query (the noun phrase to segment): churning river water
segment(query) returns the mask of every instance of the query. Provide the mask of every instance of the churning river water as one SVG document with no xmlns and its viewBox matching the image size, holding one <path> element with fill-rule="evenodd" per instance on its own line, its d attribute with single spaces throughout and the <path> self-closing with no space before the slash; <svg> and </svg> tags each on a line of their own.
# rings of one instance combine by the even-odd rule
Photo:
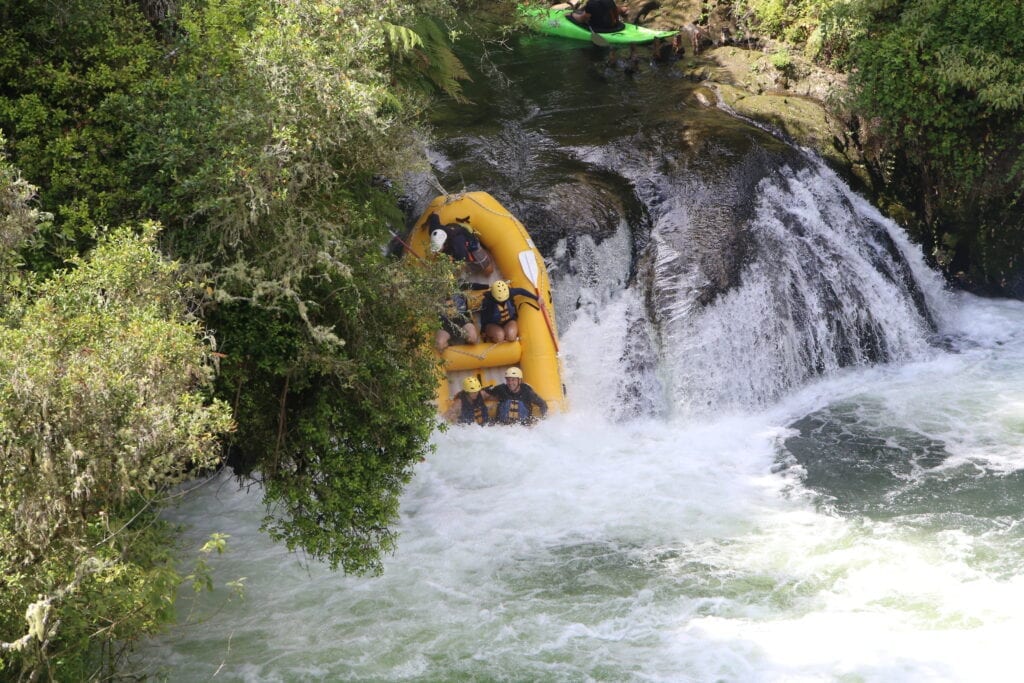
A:
<svg viewBox="0 0 1024 683">
<path fill-rule="evenodd" d="M 264 512 L 258 491 L 243 491 L 229 478 L 208 483 L 168 516 L 184 525 L 187 558 L 214 532 L 230 533 L 229 552 L 212 561 L 219 587 L 211 594 L 182 593 L 180 625 L 143 645 L 133 662 L 137 670 L 176 681 L 680 681 L 795 682 L 1016 681 L 1024 613 L 1024 303 L 944 292 L 898 226 L 881 218 L 824 169 L 783 170 L 758 184 L 760 202 L 744 214 L 752 239 L 799 260 L 851 263 L 868 237 L 829 227 L 845 220 L 820 207 L 844 205 L 851 226 L 871 223 L 911 261 L 906 277 L 870 278 L 871 261 L 826 278 L 839 303 L 812 304 L 820 284 L 805 276 L 780 288 L 772 284 L 773 271 L 794 272 L 787 258 L 772 258 L 773 269 L 747 257 L 736 281 L 697 313 L 679 282 L 666 303 L 654 304 L 639 291 L 684 264 L 666 253 L 668 236 L 700 210 L 689 174 L 659 164 L 679 151 L 660 129 L 645 134 L 621 113 L 659 95 L 672 102 L 655 118 L 689 120 L 678 104 L 692 86 L 648 63 L 629 77 L 584 48 L 540 41 L 498 58 L 490 83 L 506 91 L 477 122 L 480 105 L 456 110 L 431 152 L 442 181 L 490 191 L 518 211 L 557 179 L 628 167 L 609 187 L 626 186 L 641 209 L 626 207 L 604 232 L 576 242 L 563 231 L 543 237 L 558 294 L 563 363 L 572 410 L 529 429 L 456 427 L 434 436 L 435 451 L 419 467 L 402 500 L 399 548 L 379 578 L 344 577 L 287 552 L 256 531 Z M 872 332 L 873 357 L 833 351 L 823 336 L 842 333 L 842 316 Z M 592 83 L 575 96 L 539 79 L 567 82 L 572 73 Z M 558 130 L 550 115 L 561 108 L 591 122 Z M 904 280 L 915 279 L 929 314 L 913 310 Z M 757 316 L 776 316 L 806 304 L 790 325 L 767 324 Z M 233 598 L 224 582 L 245 576 L 245 598 Z M 781 246 L 794 224 L 807 252 Z M 594 82 L 633 92 L 601 99 Z M 614 145 L 624 126 L 631 131 L 631 152 Z M 642 345 L 633 344 L 639 328 L 658 327 Z M 736 330 L 758 330 L 747 344 L 735 344 Z M 793 368 L 808 358 L 817 359 L 806 376 Z M 489 162 L 474 151 L 489 145 L 498 157 Z M 784 289 L 793 298 L 757 306 Z M 716 131 L 715 119 L 685 125 Z M 523 83 L 549 89 L 534 99 Z M 521 66 L 536 57 L 546 68 Z M 692 390 L 714 399 L 693 402 Z M 864 300 L 849 312 L 841 303 Z"/>
</svg>

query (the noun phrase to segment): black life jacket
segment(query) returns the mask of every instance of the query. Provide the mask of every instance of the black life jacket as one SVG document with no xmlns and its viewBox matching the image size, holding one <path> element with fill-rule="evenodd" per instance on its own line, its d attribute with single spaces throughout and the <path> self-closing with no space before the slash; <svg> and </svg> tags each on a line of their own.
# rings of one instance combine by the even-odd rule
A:
<svg viewBox="0 0 1024 683">
<path fill-rule="evenodd" d="M 481 248 L 481 244 L 478 233 L 467 222 L 460 222 L 456 224 L 465 229 L 465 243 L 468 256 L 470 261 L 475 261 L 474 253 Z"/>
<path fill-rule="evenodd" d="M 490 293 L 486 293 L 484 300 L 484 309 L 481 316 L 481 323 L 485 325 L 488 324 L 494 324 L 503 325 L 511 320 L 517 319 L 517 312 L 512 294 L 505 302 L 497 302 Z"/>
<path fill-rule="evenodd" d="M 511 295 L 510 298 L 504 302 L 498 303 L 497 307 L 498 313 L 500 317 L 499 324 L 503 324 L 516 318 L 516 310 Z"/>
<path fill-rule="evenodd" d="M 488 409 L 484 400 L 482 394 L 478 394 L 475 400 L 471 399 L 465 391 L 459 393 L 461 407 L 458 423 L 467 424 L 475 423 L 480 425 L 484 425 L 488 422 L 489 416 Z"/>
<path fill-rule="evenodd" d="M 448 235 L 443 251 L 457 261 L 463 261 L 476 262 L 475 252 L 481 248 L 480 240 L 474 230 L 464 223 L 447 224 L 444 229 Z"/>
</svg>

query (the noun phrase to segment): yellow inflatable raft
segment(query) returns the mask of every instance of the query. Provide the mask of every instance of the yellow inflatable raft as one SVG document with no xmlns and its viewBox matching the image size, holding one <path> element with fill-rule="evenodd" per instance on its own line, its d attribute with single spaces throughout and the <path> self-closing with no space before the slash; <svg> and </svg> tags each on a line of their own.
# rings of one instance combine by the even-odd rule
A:
<svg viewBox="0 0 1024 683">
<path fill-rule="evenodd" d="M 467 376 L 476 376 L 484 387 L 504 382 L 504 371 L 511 366 L 520 366 L 525 380 L 547 403 L 550 410 L 564 411 L 567 407 L 558 354 L 557 330 L 548 274 L 542 258 L 524 226 L 486 191 L 436 197 L 420 217 L 409 237 L 408 246 L 418 256 L 431 254 L 427 220 L 431 213 L 437 213 L 442 224 L 461 222 L 470 226 L 478 235 L 483 246 L 491 255 L 495 268 L 491 276 L 467 275 L 463 280 L 489 284 L 499 279 L 509 281 L 511 287 L 522 288 L 538 295 L 540 305 L 524 297 L 517 300 L 519 341 L 450 346 L 441 354 L 446 372 L 438 388 L 437 403 L 439 412 L 444 414 Z M 474 319 L 479 328 L 479 316 Z"/>
</svg>

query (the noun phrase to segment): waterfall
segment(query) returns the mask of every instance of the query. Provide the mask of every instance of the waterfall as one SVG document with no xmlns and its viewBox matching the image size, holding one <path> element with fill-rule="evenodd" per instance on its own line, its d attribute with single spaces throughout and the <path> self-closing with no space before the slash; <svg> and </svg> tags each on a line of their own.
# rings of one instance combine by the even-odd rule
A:
<svg viewBox="0 0 1024 683">
<path fill-rule="evenodd" d="M 833 375 L 844 368 L 921 359 L 935 352 L 934 340 L 949 316 L 949 292 L 901 227 L 883 215 L 812 154 L 804 152 L 782 163 L 765 165 L 765 155 L 758 155 L 756 175 L 717 183 L 680 174 L 683 179 L 642 177 L 647 184 L 677 183 L 676 192 L 658 192 L 671 198 L 649 206 L 654 225 L 628 291 L 614 290 L 630 266 L 623 264 L 627 237 L 621 233 L 597 246 L 589 239 L 579 241 L 571 255 L 572 266 L 555 272 L 561 307 L 575 306 L 574 316 L 589 315 L 591 323 L 574 323 L 583 328 L 614 316 L 619 323 L 602 327 L 602 336 L 617 335 L 618 348 L 603 347 L 599 381 L 593 367 L 578 373 L 586 394 L 614 395 L 603 410 L 612 419 L 644 414 L 698 417 L 716 412 L 761 409 L 817 377 Z M 604 274 L 599 291 L 595 278 L 580 275 L 597 270 Z M 555 261 L 567 261 L 559 251 Z"/>
</svg>

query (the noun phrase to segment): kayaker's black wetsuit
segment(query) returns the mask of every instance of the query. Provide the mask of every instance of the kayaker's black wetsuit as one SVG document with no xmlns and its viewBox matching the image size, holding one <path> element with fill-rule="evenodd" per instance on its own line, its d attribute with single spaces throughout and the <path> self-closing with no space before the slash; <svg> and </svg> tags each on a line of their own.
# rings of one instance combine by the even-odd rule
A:
<svg viewBox="0 0 1024 683">
<path fill-rule="evenodd" d="M 589 24 L 594 31 L 599 33 L 604 32 L 613 32 L 622 29 L 622 23 L 618 21 L 618 10 L 617 6 L 613 0 L 589 0 L 584 7 L 584 12 L 590 15 Z"/>
</svg>

